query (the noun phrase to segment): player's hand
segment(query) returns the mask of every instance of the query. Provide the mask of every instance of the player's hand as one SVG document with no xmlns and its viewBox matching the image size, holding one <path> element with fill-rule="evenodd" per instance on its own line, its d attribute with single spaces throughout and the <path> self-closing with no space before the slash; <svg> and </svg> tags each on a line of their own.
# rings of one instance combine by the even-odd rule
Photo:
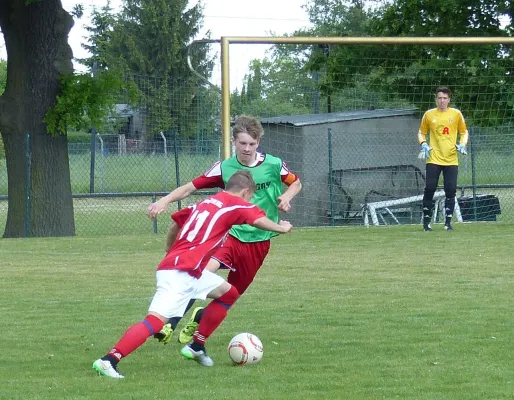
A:
<svg viewBox="0 0 514 400">
<path fill-rule="evenodd" d="M 155 202 L 148 206 L 147 210 L 147 214 L 150 219 L 154 219 L 161 213 L 166 210 L 168 205 L 167 203 L 160 200 L 156 202 Z"/>
<path fill-rule="evenodd" d="M 461 144 L 456 144 L 456 148 L 458 152 L 464 155 L 467 155 L 467 150 L 465 146 Z"/>
<path fill-rule="evenodd" d="M 426 142 L 423 142 L 421 145 L 421 149 L 419 154 L 418 157 L 420 159 L 424 159 L 428 158 L 432 149 Z"/>
<path fill-rule="evenodd" d="M 293 226 L 292 225 L 290 222 L 282 220 L 280 220 L 279 223 L 279 225 L 283 227 L 285 229 L 284 232 L 285 233 L 289 233 L 292 229 Z"/>
<path fill-rule="evenodd" d="M 278 203 L 277 207 L 279 211 L 285 212 L 289 212 L 291 208 L 290 199 L 283 195 L 277 198 L 278 202 Z"/>
</svg>

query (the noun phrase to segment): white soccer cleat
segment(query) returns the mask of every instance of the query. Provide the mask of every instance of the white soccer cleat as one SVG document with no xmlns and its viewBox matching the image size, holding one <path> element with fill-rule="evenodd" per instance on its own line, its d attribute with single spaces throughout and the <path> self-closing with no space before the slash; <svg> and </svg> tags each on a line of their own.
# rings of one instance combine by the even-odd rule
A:
<svg viewBox="0 0 514 400">
<path fill-rule="evenodd" d="M 200 365 L 208 367 L 212 367 L 214 364 L 213 360 L 208 356 L 204 350 L 194 351 L 189 345 L 185 345 L 180 351 L 181 355 L 190 360 L 193 360 L 199 363 Z"/>
<path fill-rule="evenodd" d="M 124 376 L 120 374 L 116 368 L 108 361 L 107 360 L 97 359 L 93 364 L 93 369 L 98 372 L 99 375 L 105 376 L 118 379 L 122 379 L 125 377 Z"/>
</svg>

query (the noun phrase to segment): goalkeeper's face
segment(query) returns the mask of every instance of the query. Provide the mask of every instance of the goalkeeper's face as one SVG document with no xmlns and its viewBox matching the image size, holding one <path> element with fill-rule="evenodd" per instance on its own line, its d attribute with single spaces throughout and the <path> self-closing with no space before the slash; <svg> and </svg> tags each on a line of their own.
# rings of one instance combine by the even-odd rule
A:
<svg viewBox="0 0 514 400">
<path fill-rule="evenodd" d="M 450 98 L 448 94 L 442 92 L 438 92 L 436 95 L 436 100 L 435 98 L 436 104 L 437 106 L 440 111 L 446 111 L 448 108 L 450 102 Z"/>
<path fill-rule="evenodd" d="M 233 140 L 236 156 L 239 162 L 240 162 L 244 165 L 250 165 L 255 161 L 257 149 L 259 144 L 259 140 L 253 138 L 249 134 L 244 132 L 240 132 Z"/>
</svg>

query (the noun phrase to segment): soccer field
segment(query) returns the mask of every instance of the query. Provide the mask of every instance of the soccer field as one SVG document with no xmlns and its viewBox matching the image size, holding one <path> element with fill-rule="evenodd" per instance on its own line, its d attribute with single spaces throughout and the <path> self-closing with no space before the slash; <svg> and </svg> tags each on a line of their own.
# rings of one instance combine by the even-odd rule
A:
<svg viewBox="0 0 514 400">
<path fill-rule="evenodd" d="M 512 399 L 514 395 L 512 352 L 514 345 L 514 225 L 497 223 L 456 224 L 453 232 L 443 231 L 440 224 L 431 232 L 421 232 L 421 226 L 357 227 L 326 229 L 299 229 L 288 235 L 274 239 L 271 252 L 255 281 L 206 345 L 216 365 L 209 369 L 181 358 L 177 341 L 164 346 L 153 339 L 118 364 L 126 378 L 120 381 L 96 376 L 90 365 L 107 352 L 128 326 L 144 317 L 154 290 L 156 265 L 163 256 L 164 234 L 89 238 L 4 239 L 0 241 L 0 288 L 1 330 L 0 399 L 243 399 Z M 255 333 L 264 343 L 264 358 L 257 366 L 233 367 L 225 350 L 231 337 L 243 331 Z"/>
</svg>

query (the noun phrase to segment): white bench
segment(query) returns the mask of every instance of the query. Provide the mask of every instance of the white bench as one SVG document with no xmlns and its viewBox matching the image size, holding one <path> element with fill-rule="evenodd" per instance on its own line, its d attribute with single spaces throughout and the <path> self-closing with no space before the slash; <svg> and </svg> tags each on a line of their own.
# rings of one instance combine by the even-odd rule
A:
<svg viewBox="0 0 514 400">
<path fill-rule="evenodd" d="M 393 212 L 407 211 L 411 210 L 405 207 L 398 209 L 393 208 L 396 206 L 419 202 L 423 200 L 423 195 L 419 195 L 402 198 L 369 203 L 363 205 L 364 209 L 364 224 L 369 226 L 369 217 L 374 225 L 380 225 L 379 216 L 385 224 L 385 221 L 381 213 L 386 213 L 390 215 L 396 223 L 400 224 L 398 220 L 395 216 Z M 444 191 L 437 191 L 434 195 L 435 203 L 433 213 L 433 220 L 435 223 L 439 211 L 444 212 L 444 203 L 445 195 Z M 457 199 L 455 199 L 455 207 L 454 212 L 458 222 L 462 222 L 462 217 L 459 205 Z"/>
</svg>

